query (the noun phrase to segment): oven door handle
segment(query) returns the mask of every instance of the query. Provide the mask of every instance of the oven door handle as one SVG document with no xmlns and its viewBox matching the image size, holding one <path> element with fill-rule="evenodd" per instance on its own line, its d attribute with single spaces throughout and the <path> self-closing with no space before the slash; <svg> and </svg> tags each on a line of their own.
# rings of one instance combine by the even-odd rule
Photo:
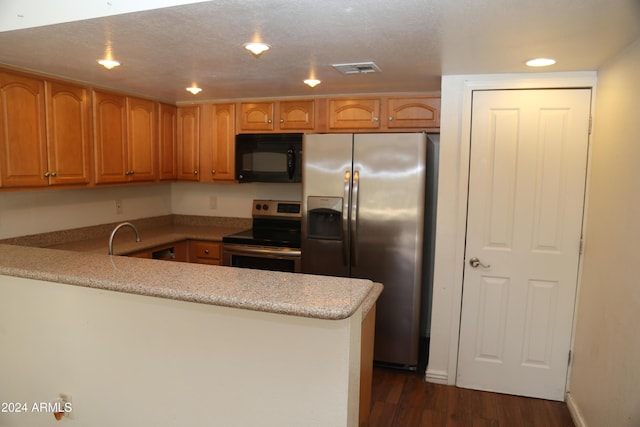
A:
<svg viewBox="0 0 640 427">
<path fill-rule="evenodd" d="M 223 251 L 238 255 L 269 255 L 283 258 L 296 257 L 301 257 L 301 250 L 289 248 L 276 248 L 278 249 L 260 246 L 251 246 L 227 244 L 223 244 Z"/>
</svg>

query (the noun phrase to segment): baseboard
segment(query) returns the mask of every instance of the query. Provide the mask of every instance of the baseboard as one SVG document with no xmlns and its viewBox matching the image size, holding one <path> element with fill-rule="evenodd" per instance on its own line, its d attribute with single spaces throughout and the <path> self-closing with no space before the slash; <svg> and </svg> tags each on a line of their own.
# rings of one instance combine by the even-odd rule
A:
<svg viewBox="0 0 640 427">
<path fill-rule="evenodd" d="M 427 368 L 425 375 L 425 381 L 433 383 L 448 385 L 448 373 L 445 371 L 439 371 L 431 370 Z"/>
<path fill-rule="evenodd" d="M 576 427 L 588 427 L 580 410 L 577 404 L 569 391 L 566 395 L 566 400 L 567 406 L 573 421 Z"/>
</svg>

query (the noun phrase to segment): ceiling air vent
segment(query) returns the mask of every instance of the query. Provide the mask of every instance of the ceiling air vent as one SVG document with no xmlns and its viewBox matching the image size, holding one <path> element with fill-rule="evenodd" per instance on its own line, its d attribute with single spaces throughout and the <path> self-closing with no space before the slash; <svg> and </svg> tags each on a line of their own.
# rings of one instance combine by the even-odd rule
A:
<svg viewBox="0 0 640 427">
<path fill-rule="evenodd" d="M 360 63 L 331 64 L 335 69 L 344 74 L 363 74 L 381 72 L 377 65 L 373 62 L 362 62 Z"/>
</svg>

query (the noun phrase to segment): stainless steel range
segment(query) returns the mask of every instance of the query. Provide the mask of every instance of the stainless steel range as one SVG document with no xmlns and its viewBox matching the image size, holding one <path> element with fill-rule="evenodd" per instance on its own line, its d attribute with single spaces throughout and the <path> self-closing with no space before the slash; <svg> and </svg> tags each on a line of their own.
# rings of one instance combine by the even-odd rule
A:
<svg viewBox="0 0 640 427">
<path fill-rule="evenodd" d="M 279 271 L 296 272 L 301 272 L 301 202 L 266 200 L 254 200 L 252 212 L 252 228 L 235 234 L 223 237 L 223 265 L 229 266 Z"/>
</svg>

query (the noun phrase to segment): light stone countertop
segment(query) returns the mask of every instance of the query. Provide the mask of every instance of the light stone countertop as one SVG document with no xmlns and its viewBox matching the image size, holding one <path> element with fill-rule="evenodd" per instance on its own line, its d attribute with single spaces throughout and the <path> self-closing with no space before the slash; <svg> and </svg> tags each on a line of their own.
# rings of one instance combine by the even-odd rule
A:
<svg viewBox="0 0 640 427">
<path fill-rule="evenodd" d="M 171 224 L 151 228 L 139 229 L 141 240 L 138 244 L 135 240 L 135 234 L 131 228 L 127 227 L 120 229 L 114 238 L 113 246 L 115 255 L 123 255 L 189 239 L 197 240 L 222 241 L 223 236 L 241 231 L 246 228 L 226 226 L 208 226 Z M 108 254 L 108 246 L 109 234 L 99 237 L 46 246 L 50 248 L 75 251 Z"/>
<path fill-rule="evenodd" d="M 88 242 L 71 244 L 87 244 L 87 249 L 75 248 L 82 252 L 47 248 L 38 248 L 0 244 L 0 274 L 5 275 L 142 295 L 236 308 L 321 319 L 343 319 L 352 316 L 361 305 L 366 314 L 382 291 L 382 285 L 367 280 L 234 268 L 106 255 L 106 241 L 102 239 L 103 247 L 90 250 Z M 177 234 L 180 238 L 171 240 L 174 236 L 165 231 L 165 237 L 158 237 L 157 245 L 184 239 L 182 230 Z M 152 232 L 146 230 L 147 243 L 155 242 Z M 126 250 L 123 244 L 117 241 L 121 251 Z"/>
</svg>

